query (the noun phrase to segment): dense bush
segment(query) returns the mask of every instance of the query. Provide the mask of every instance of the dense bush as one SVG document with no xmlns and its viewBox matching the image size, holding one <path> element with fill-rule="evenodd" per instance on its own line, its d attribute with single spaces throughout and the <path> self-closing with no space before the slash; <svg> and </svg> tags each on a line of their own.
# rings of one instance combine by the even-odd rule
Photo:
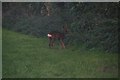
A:
<svg viewBox="0 0 120 80">
<path fill-rule="evenodd" d="M 89 49 L 99 48 L 100 50 L 104 50 L 108 52 L 118 52 L 118 19 L 117 15 L 118 17 L 117 11 L 118 13 L 118 4 L 116 3 L 76 3 L 76 5 L 75 3 L 73 8 L 72 6 L 71 15 L 74 15 L 72 16 L 76 17 L 71 24 L 70 29 L 72 33 L 71 38 L 72 42 L 76 41 L 76 44 L 82 45 L 84 43 L 85 47 Z"/>
</svg>

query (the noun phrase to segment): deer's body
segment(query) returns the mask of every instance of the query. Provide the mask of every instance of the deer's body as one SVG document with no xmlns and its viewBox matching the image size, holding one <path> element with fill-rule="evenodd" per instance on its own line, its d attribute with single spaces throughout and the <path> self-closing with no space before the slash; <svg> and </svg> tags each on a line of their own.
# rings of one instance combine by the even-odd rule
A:
<svg viewBox="0 0 120 80">
<path fill-rule="evenodd" d="M 58 32 L 54 31 L 56 32 L 50 32 L 48 33 L 48 37 L 54 39 L 64 39 L 65 35 L 64 33 Z"/>
</svg>

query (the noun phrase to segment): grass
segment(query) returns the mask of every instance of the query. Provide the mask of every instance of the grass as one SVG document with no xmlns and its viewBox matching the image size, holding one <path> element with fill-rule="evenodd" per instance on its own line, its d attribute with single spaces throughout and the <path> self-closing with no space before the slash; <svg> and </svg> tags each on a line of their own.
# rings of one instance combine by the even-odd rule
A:
<svg viewBox="0 0 120 80">
<path fill-rule="evenodd" d="M 18 33 L 10 31 L 3 29 L 3 42 L 2 40 L 3 48 L 3 57 L 2 55 L 3 59 L 2 66 L 3 64 L 3 70 L 2 74 L 3 78 L 114 78 L 118 77 L 118 58 L 116 53 L 112 54 L 97 51 L 87 51 L 80 48 L 76 49 L 73 50 L 73 47 L 69 47 L 66 49 L 62 49 L 57 46 L 57 47 L 50 49 L 48 46 L 48 42 L 47 37 L 45 38 L 38 38 L 31 36 L 25 35 Z"/>
</svg>

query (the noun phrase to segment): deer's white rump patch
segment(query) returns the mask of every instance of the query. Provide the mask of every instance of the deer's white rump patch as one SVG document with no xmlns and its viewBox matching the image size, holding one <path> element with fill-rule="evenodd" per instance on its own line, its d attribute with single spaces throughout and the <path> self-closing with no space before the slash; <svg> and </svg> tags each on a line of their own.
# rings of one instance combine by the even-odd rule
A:
<svg viewBox="0 0 120 80">
<path fill-rule="evenodd" d="M 52 37 L 52 35 L 50 34 L 46 35 L 49 37 Z"/>
</svg>

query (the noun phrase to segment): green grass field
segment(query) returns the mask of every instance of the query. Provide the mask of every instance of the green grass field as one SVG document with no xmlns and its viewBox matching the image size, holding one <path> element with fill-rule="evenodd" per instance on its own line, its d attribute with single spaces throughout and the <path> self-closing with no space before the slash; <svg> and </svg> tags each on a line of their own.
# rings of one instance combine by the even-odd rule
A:
<svg viewBox="0 0 120 80">
<path fill-rule="evenodd" d="M 31 36 L 26 35 L 10 31 L 3 29 L 2 34 L 3 32 L 2 43 L 2 50 L 3 50 L 2 54 L 3 62 L 2 61 L 3 70 L 2 74 L 3 78 L 114 78 L 118 77 L 118 56 L 115 52 L 114 54 L 110 53 L 100 52 L 96 50 L 97 51 L 91 51 L 81 49 L 83 48 L 79 48 L 75 49 L 74 47 L 69 47 L 66 49 L 62 49 L 59 47 L 58 46 L 52 49 L 51 50 L 48 46 L 48 42 L 47 37 L 45 38 L 38 38 Z"/>
</svg>

